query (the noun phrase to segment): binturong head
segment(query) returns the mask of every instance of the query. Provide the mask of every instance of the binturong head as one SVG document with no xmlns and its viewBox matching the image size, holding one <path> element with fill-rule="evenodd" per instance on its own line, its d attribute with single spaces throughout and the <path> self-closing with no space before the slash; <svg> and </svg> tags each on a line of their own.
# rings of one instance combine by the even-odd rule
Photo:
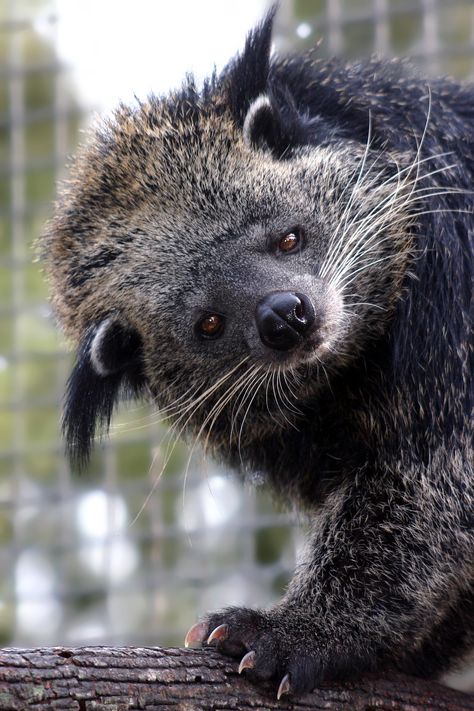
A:
<svg viewBox="0 0 474 711">
<path fill-rule="evenodd" d="M 66 389 L 64 427 L 70 457 L 80 464 L 87 460 L 97 427 L 108 426 L 115 403 L 123 392 L 147 396 L 180 424 L 216 448 L 232 447 L 243 430 L 248 443 L 270 430 L 287 428 L 298 418 L 299 404 L 315 397 L 335 373 L 350 366 L 368 344 L 384 332 L 396 299 L 409 243 L 409 219 L 403 203 L 403 180 L 392 178 L 399 172 L 392 158 L 371 146 L 369 113 L 360 118 L 360 134 L 348 139 L 346 129 L 328 123 L 285 78 L 290 63 L 270 57 L 273 10 L 248 38 L 243 52 L 199 90 L 190 78 L 179 91 L 131 107 L 121 106 L 112 118 L 96 128 L 78 156 L 41 243 L 58 321 L 77 346 L 77 359 Z M 311 71 L 311 58 L 301 59 L 300 75 Z"/>
</svg>

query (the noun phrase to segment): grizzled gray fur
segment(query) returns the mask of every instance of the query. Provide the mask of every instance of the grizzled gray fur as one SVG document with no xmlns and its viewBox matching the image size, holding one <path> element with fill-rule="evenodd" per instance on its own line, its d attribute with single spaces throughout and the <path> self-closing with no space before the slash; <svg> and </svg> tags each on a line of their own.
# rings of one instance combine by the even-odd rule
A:
<svg viewBox="0 0 474 711">
<path fill-rule="evenodd" d="M 280 603 L 268 610 L 233 608 L 212 614 L 189 630 L 187 643 L 213 642 L 223 653 L 242 657 L 241 670 L 257 681 L 279 682 L 279 695 L 306 690 L 322 681 L 391 668 L 433 678 L 454 665 L 474 644 L 474 483 L 472 433 L 472 322 L 474 138 L 474 87 L 447 80 L 425 81 L 404 63 L 373 60 L 355 65 L 319 60 L 312 52 L 282 59 L 270 55 L 272 13 L 250 34 L 242 54 L 198 89 L 190 78 L 177 92 L 120 109 L 97 129 L 79 155 L 42 243 L 56 313 L 67 335 L 78 345 L 77 360 L 67 387 L 63 426 L 71 459 L 85 464 L 97 427 L 108 427 L 116 399 L 125 392 L 152 399 L 191 439 L 198 438 L 217 457 L 243 470 L 263 470 L 282 499 L 304 505 L 313 523 L 305 556 Z"/>
</svg>

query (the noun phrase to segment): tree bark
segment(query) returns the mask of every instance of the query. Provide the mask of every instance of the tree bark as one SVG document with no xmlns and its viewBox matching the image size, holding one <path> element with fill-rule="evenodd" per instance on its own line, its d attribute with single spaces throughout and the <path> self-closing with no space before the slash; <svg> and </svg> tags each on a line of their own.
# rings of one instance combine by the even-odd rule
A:
<svg viewBox="0 0 474 711">
<path fill-rule="evenodd" d="M 186 650 L 182 649 L 90 647 L 76 648 L 55 647 L 34 649 L 5 649 L 0 652 L 0 711 L 53 711 L 130 711 L 134 710 L 161 711 L 172 709 L 179 711 L 234 711 L 285 709 L 304 711 L 323 709 L 330 711 L 474 711 L 474 698 L 434 683 L 400 675 L 391 675 L 383 678 L 371 676 L 350 683 L 325 685 L 311 693 L 276 701 L 276 684 L 263 689 L 252 685 L 245 677 L 237 674 L 237 663 L 224 657 L 212 650 Z"/>
</svg>

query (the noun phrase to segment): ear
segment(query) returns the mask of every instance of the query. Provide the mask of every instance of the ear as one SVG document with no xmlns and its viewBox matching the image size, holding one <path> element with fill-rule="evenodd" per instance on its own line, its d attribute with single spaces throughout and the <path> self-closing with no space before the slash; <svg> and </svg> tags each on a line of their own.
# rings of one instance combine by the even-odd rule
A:
<svg viewBox="0 0 474 711">
<path fill-rule="evenodd" d="M 292 97 L 288 90 L 279 90 L 277 99 L 274 92 L 272 96 L 268 94 L 263 94 L 255 99 L 249 108 L 243 124 L 243 132 L 244 142 L 250 147 L 258 149 L 268 150 L 273 153 L 276 158 L 283 158 L 289 148 L 307 144 L 311 139 L 312 127 L 313 122 L 306 120 L 298 113 Z"/>
<path fill-rule="evenodd" d="M 244 142 L 250 147 L 256 147 L 273 146 L 275 139 L 275 133 L 278 128 L 278 124 L 277 117 L 268 96 L 263 93 L 251 104 L 244 121 L 243 132 Z"/>
<path fill-rule="evenodd" d="M 125 322 L 115 317 L 110 317 L 88 330 L 79 347 L 74 367 L 67 384 L 63 414 L 62 427 L 66 442 L 66 449 L 72 463 L 80 468 L 86 464 L 89 458 L 97 427 L 108 430 L 113 410 L 122 392 L 129 392 L 137 396 L 144 387 L 142 360 L 142 345 L 140 335 Z"/>
</svg>

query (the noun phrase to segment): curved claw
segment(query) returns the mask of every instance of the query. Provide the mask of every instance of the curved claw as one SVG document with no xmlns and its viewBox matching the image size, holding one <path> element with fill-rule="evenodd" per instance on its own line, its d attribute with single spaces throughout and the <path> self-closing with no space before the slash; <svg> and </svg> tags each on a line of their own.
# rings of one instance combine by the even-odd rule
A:
<svg viewBox="0 0 474 711">
<path fill-rule="evenodd" d="M 255 664 L 256 651 L 248 651 L 244 656 L 241 661 L 239 665 L 238 672 L 240 674 L 246 669 L 252 669 Z"/>
<path fill-rule="evenodd" d="M 188 631 L 184 640 L 184 644 L 186 648 L 201 644 L 206 638 L 208 627 L 207 622 L 198 622 L 193 625 Z"/>
<path fill-rule="evenodd" d="M 227 624 L 221 624 L 212 631 L 207 640 L 208 645 L 215 641 L 219 642 L 224 640 L 228 637 L 228 633 L 229 629 Z"/>
<path fill-rule="evenodd" d="M 291 692 L 290 678 L 289 674 L 286 674 L 281 681 L 277 692 L 277 700 L 280 700 L 281 697 Z"/>
</svg>

